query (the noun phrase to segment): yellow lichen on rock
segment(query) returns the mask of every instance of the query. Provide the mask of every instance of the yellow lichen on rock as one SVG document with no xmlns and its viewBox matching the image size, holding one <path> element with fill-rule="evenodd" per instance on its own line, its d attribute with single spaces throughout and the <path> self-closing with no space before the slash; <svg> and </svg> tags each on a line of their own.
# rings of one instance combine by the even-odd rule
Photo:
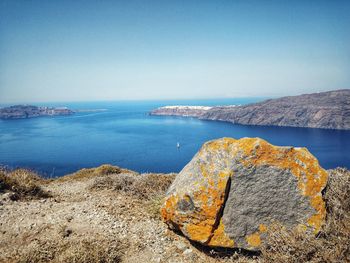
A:
<svg viewBox="0 0 350 263">
<path fill-rule="evenodd" d="M 194 199 L 198 201 L 201 205 L 200 209 L 194 213 L 193 218 L 201 218 L 206 219 L 197 224 L 195 219 L 195 224 L 189 223 L 184 229 L 185 231 L 191 239 L 204 243 L 208 241 L 208 240 L 212 234 L 213 228 L 217 218 L 218 213 L 224 202 L 225 194 L 225 190 L 227 182 L 227 177 L 220 176 L 217 182 L 216 182 L 208 176 L 208 172 L 203 170 L 202 175 L 208 178 L 207 183 L 207 187 L 201 186 L 200 191 L 194 192 Z"/>
<path fill-rule="evenodd" d="M 263 224 L 260 224 L 259 227 L 259 231 L 256 232 L 250 235 L 246 236 L 246 240 L 248 245 L 252 248 L 255 248 L 260 246 L 262 242 L 261 235 L 266 232 L 267 232 L 267 226 Z"/>
<path fill-rule="evenodd" d="M 164 205 L 161 209 L 161 215 L 164 221 L 169 222 L 175 222 L 174 218 L 176 205 L 178 199 L 176 195 L 171 195 L 170 197 L 165 200 L 165 204 Z"/>
<path fill-rule="evenodd" d="M 259 247 L 261 245 L 261 241 L 260 234 L 261 233 L 258 232 L 254 233 L 250 235 L 246 236 L 246 240 L 249 246 L 254 247 L 252 248 L 256 247 Z"/>
<path fill-rule="evenodd" d="M 190 239 L 209 246 L 230 247 L 241 247 L 251 249 L 257 249 L 261 244 L 272 218 L 287 220 L 283 209 L 278 210 L 274 207 L 290 207 L 290 220 L 287 225 L 311 227 L 318 232 L 325 219 L 325 206 L 321 193 L 326 184 L 328 175 L 325 170 L 320 167 L 316 158 L 305 148 L 282 147 L 274 146 L 259 138 L 243 138 L 239 140 L 228 138 L 222 138 L 204 144 L 198 153 L 176 178 L 169 190 L 161 214 L 166 223 L 179 230 Z M 248 214 L 259 215 L 248 225 L 249 229 L 234 227 L 236 220 L 226 220 L 235 216 L 236 211 L 242 211 L 243 220 L 239 219 L 240 224 L 244 225 L 247 218 L 243 211 L 252 204 L 243 202 L 245 194 L 249 196 L 256 204 L 260 202 L 258 196 L 263 196 L 262 204 L 254 207 L 258 210 L 262 206 L 269 211 L 260 213 L 250 210 Z M 224 222 L 223 218 L 226 210 L 225 206 L 228 196 L 236 191 L 235 187 L 246 185 L 237 192 L 241 199 L 234 199 L 238 202 L 231 201 L 230 206 L 234 207 L 240 203 L 244 204 L 237 209 L 227 214 Z M 282 194 L 267 207 L 265 200 L 274 199 L 275 194 L 274 190 L 276 181 Z M 283 191 L 287 191 L 287 196 L 292 196 L 292 200 L 284 198 Z M 263 188 L 266 182 L 271 184 L 271 188 Z M 253 192 L 257 189 L 265 189 L 260 193 Z M 232 186 L 233 182 L 241 182 L 242 184 Z M 269 189 L 273 189 L 267 196 L 262 193 L 269 192 Z M 295 215 L 301 216 L 298 220 L 294 219 Z M 293 211 L 298 207 L 299 211 Z M 269 215 L 266 219 L 263 215 Z M 226 223 L 231 224 L 228 228 Z M 274 211 L 279 214 L 274 215 Z M 240 178 L 238 181 L 234 178 Z"/>
<path fill-rule="evenodd" d="M 200 223 L 194 224 L 188 224 L 185 228 L 184 230 L 190 239 L 193 240 L 203 243 L 207 242 L 208 238 L 211 235 L 212 231 L 213 224 L 215 223 L 215 220 L 211 220 L 207 219 L 209 220 L 198 222 Z"/>
<path fill-rule="evenodd" d="M 267 232 L 267 226 L 263 224 L 260 224 L 259 227 L 259 231 L 262 233 Z"/>
<path fill-rule="evenodd" d="M 211 237 L 213 233 L 219 211 L 223 205 L 225 198 L 225 194 L 227 183 L 232 172 L 228 169 L 217 171 L 215 164 L 208 165 L 208 163 L 198 160 L 199 173 L 197 173 L 197 178 L 191 171 L 191 180 L 184 188 L 178 189 L 166 199 L 165 204 L 161 210 L 161 214 L 163 219 L 174 227 L 179 229 L 191 239 L 205 244 Z M 190 192 L 191 200 L 195 201 L 196 209 L 183 211 L 183 209 L 179 209 L 179 204 L 189 202 L 189 200 L 186 200 L 187 192 Z M 216 143 L 210 143 L 203 146 L 204 152 L 208 151 L 215 154 L 215 152 L 220 150 L 221 146 Z M 200 158 L 205 159 L 205 155 Z"/>
<path fill-rule="evenodd" d="M 221 219 L 219 224 L 217 228 L 214 232 L 209 242 L 208 243 L 209 246 L 224 247 L 230 248 L 234 247 L 234 240 L 230 239 L 225 232 L 225 227 Z"/>
<path fill-rule="evenodd" d="M 252 165 L 257 166 L 266 164 L 283 169 L 289 169 L 299 180 L 298 186 L 304 195 L 309 197 L 312 205 L 316 212 L 308 221 L 308 224 L 314 228 L 315 232 L 318 232 L 325 218 L 325 206 L 321 196 L 321 191 L 326 185 L 328 176 L 327 172 L 319 166 L 317 159 L 305 148 L 290 148 L 274 146 L 263 140 L 258 138 L 244 138 L 238 141 L 240 146 L 248 156 L 243 162 L 245 166 Z"/>
</svg>

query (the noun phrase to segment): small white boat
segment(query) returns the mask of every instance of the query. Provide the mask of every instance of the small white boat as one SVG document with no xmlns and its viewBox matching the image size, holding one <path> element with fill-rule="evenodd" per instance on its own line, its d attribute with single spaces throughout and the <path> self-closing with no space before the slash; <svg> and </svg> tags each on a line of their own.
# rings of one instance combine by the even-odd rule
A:
<svg viewBox="0 0 350 263">
<path fill-rule="evenodd" d="M 181 143 L 177 142 L 177 148 L 180 148 L 180 144 Z"/>
</svg>

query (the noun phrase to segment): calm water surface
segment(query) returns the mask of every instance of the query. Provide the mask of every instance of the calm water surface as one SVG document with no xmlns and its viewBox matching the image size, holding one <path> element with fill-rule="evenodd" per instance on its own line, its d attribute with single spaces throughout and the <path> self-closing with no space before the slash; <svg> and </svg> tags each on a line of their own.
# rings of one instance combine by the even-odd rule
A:
<svg viewBox="0 0 350 263">
<path fill-rule="evenodd" d="M 235 138 L 248 137 L 260 137 L 276 145 L 289 145 L 306 147 L 317 157 L 324 168 L 333 168 L 339 166 L 350 168 L 350 131 L 343 131 L 316 129 L 235 125 L 223 122 L 203 121 L 191 118 L 150 116 L 148 112 L 157 107 L 167 105 L 217 105 L 244 104 L 261 100 L 257 98 L 244 99 L 187 101 L 109 102 L 48 104 L 56 106 L 63 105 L 75 109 L 106 109 L 99 112 L 81 112 L 71 116 L 51 117 L 44 117 L 29 119 L 5 121 L 0 121 L 0 164 L 12 167 L 25 167 L 33 169 L 47 176 L 58 176 L 72 172 L 78 169 L 97 166 L 105 163 L 109 163 L 141 172 L 179 172 L 191 159 L 205 141 L 226 136 Z M 181 145 L 179 150 L 176 146 L 178 141 Z"/>
</svg>

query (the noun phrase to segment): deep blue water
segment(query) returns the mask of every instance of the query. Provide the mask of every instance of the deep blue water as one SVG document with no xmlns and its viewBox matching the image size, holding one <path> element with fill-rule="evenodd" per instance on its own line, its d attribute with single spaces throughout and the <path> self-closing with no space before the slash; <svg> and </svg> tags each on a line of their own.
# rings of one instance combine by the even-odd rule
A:
<svg viewBox="0 0 350 263">
<path fill-rule="evenodd" d="M 93 167 L 106 163 L 116 165 L 141 172 L 179 172 L 190 160 L 204 142 L 210 140 L 226 136 L 235 138 L 248 137 L 260 137 L 276 145 L 283 145 L 304 146 L 317 157 L 324 168 L 333 168 L 339 166 L 350 168 L 350 131 L 342 131 L 318 129 L 234 125 L 229 123 L 210 121 L 203 121 L 191 118 L 149 116 L 147 112 L 157 107 L 167 105 L 207 105 L 242 104 L 262 100 L 257 98 L 244 99 L 187 101 L 154 101 L 132 102 L 56 103 L 48 104 L 55 106 L 63 105 L 75 109 L 107 109 L 100 112 L 81 112 L 71 116 L 45 117 L 18 120 L 0 121 L 0 164 L 12 167 L 25 167 L 33 169 L 47 176 L 58 176 L 72 172 L 82 168 Z M 181 145 L 180 150 L 175 146 L 178 141 Z"/>
</svg>

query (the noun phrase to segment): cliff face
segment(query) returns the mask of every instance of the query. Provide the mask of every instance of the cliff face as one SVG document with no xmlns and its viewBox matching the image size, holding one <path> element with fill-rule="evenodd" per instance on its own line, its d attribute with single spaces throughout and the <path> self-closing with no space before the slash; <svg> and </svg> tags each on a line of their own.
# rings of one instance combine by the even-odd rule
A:
<svg viewBox="0 0 350 263">
<path fill-rule="evenodd" d="M 240 106 L 223 106 L 213 107 L 207 110 L 202 110 L 199 114 L 198 109 L 194 116 L 191 112 L 190 108 L 181 116 L 190 116 L 197 117 L 201 119 L 226 121 L 239 124 L 254 125 L 281 126 L 318 128 L 333 129 L 350 129 L 350 89 L 341 90 L 295 96 L 284 97 L 277 99 L 272 99 L 257 103 Z M 181 115 L 179 114 L 173 114 L 174 109 L 170 110 L 165 107 L 154 110 L 150 113 L 153 115 Z"/>
<path fill-rule="evenodd" d="M 63 107 L 64 108 L 42 107 L 27 105 L 16 105 L 14 106 L 6 107 L 0 109 L 0 119 L 20 119 L 37 117 L 42 116 L 68 115 L 70 115 L 74 113 L 73 111 L 67 108 Z"/>
</svg>

